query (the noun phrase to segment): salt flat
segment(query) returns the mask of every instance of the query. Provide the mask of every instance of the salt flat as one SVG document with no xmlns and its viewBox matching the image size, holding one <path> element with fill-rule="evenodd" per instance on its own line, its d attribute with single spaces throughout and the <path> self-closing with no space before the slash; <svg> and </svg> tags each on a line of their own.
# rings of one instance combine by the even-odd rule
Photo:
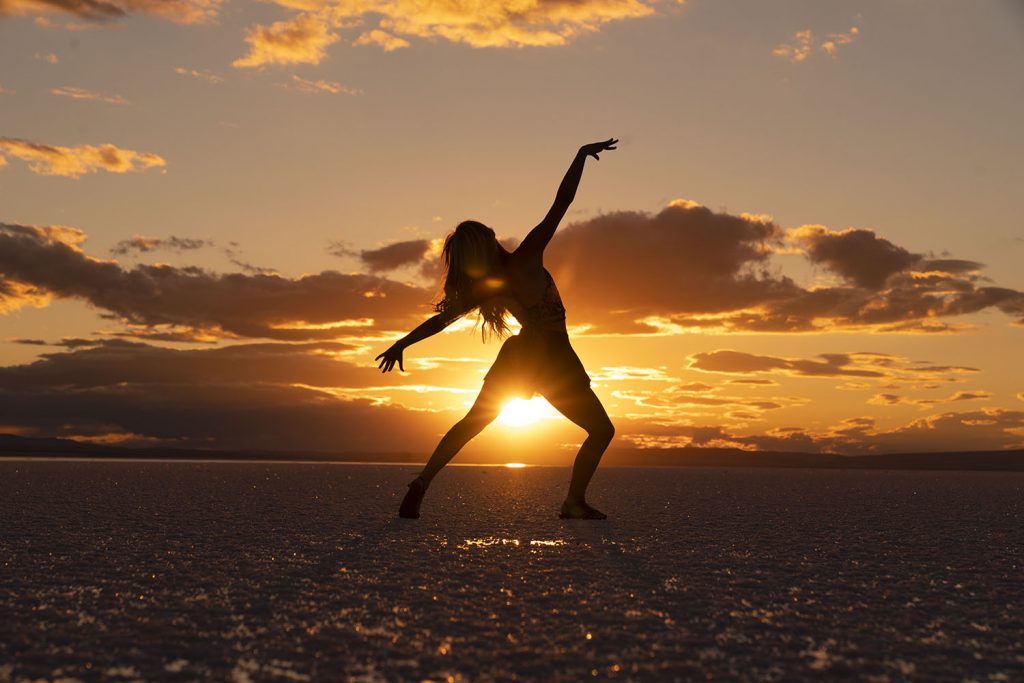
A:
<svg viewBox="0 0 1024 683">
<path fill-rule="evenodd" d="M 0 680 L 402 680 L 825 680 L 1024 681 L 1024 474 L 994 473 L 665 468 L 600 470 L 592 487 L 592 502 L 611 516 L 607 522 L 562 521 L 555 517 L 569 476 L 565 468 L 464 467 L 445 470 L 428 493 L 421 520 L 399 520 L 394 513 L 414 468 L 320 464 L 77 462 L 4 462 L 0 472 Z"/>
</svg>

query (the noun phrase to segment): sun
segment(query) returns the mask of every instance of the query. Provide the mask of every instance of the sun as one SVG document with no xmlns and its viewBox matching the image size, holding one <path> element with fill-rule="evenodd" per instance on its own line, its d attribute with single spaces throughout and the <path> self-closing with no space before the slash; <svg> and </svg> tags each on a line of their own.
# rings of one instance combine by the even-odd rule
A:
<svg viewBox="0 0 1024 683">
<path fill-rule="evenodd" d="M 513 399 L 505 404 L 497 420 L 502 425 L 512 427 L 524 427 L 535 423 L 540 420 L 557 417 L 557 414 L 546 400 L 536 397 L 529 400 L 519 399 Z"/>
</svg>

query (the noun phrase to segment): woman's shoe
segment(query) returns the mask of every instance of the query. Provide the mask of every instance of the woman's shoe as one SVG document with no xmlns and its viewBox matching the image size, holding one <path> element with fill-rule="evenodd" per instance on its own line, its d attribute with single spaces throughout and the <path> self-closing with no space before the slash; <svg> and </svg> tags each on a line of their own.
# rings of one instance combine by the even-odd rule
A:
<svg viewBox="0 0 1024 683">
<path fill-rule="evenodd" d="M 416 519 L 420 517 L 420 507 L 427 488 L 427 486 L 422 477 L 417 477 L 408 486 L 409 489 L 400 505 L 399 518 Z"/>
</svg>

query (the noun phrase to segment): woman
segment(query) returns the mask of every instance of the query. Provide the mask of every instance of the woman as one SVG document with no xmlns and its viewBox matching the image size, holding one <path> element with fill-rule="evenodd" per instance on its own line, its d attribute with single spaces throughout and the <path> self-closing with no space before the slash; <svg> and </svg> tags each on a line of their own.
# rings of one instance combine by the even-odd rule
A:
<svg viewBox="0 0 1024 683">
<path fill-rule="evenodd" d="M 434 315 L 376 358 L 383 373 L 391 371 L 396 363 L 403 372 L 403 352 L 409 346 L 439 332 L 461 316 L 479 307 L 485 330 L 504 337 L 508 332 L 506 314 L 511 314 L 521 323 L 521 331 L 504 342 L 475 402 L 465 417 L 453 426 L 441 440 L 421 474 L 410 484 L 398 514 L 405 518 L 418 518 L 421 501 L 434 476 L 453 458 L 460 449 L 498 416 L 505 401 L 516 395 L 528 398 L 538 392 L 566 417 L 586 430 L 588 435 L 575 460 L 568 494 L 561 508 L 560 518 L 605 519 L 606 515 L 587 504 L 585 497 L 586 489 L 602 455 L 613 437 L 614 427 L 590 385 L 589 377 L 569 341 L 565 321 L 565 310 L 552 277 L 543 265 L 543 252 L 573 200 L 588 156 L 599 159 L 599 152 L 616 149 L 616 139 L 581 146 L 560 185 L 554 203 L 544 218 L 511 254 L 500 245 L 493 230 L 475 221 L 464 221 L 446 238 L 442 254 L 445 267 L 444 296 Z"/>
</svg>

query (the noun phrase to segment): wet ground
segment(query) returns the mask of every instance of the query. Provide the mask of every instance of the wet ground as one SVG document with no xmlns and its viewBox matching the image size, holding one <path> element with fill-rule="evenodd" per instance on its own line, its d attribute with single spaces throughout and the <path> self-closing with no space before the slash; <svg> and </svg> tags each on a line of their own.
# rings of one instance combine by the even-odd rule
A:
<svg viewBox="0 0 1024 683">
<path fill-rule="evenodd" d="M 1024 672 L 1024 474 L 994 473 L 665 468 L 600 470 L 590 500 L 611 516 L 605 523 L 556 519 L 569 471 L 563 468 L 451 467 L 431 486 L 420 521 L 394 517 L 411 467 L 248 463 L 28 462 L 0 461 L 0 681 L 13 680 L 454 680 L 821 680 L 1020 681 Z"/>
</svg>

